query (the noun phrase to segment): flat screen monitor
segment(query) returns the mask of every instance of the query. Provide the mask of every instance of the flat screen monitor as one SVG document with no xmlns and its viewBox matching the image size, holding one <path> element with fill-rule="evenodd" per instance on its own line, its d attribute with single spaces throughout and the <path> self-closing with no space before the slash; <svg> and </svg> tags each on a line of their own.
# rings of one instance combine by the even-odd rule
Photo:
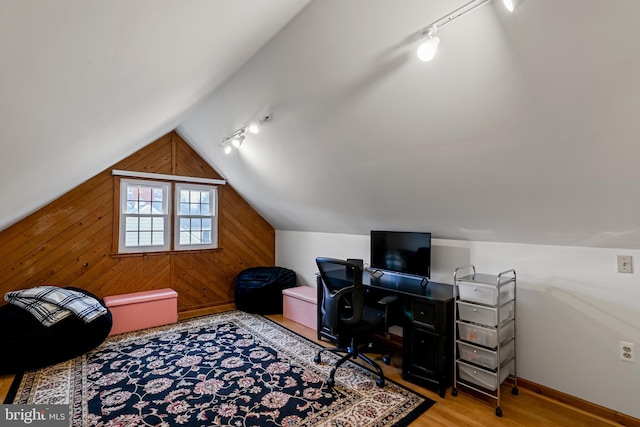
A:
<svg viewBox="0 0 640 427">
<path fill-rule="evenodd" d="M 371 231 L 371 269 L 376 270 L 381 270 L 429 278 L 430 272 L 431 233 L 419 232 L 377 231 Z"/>
</svg>

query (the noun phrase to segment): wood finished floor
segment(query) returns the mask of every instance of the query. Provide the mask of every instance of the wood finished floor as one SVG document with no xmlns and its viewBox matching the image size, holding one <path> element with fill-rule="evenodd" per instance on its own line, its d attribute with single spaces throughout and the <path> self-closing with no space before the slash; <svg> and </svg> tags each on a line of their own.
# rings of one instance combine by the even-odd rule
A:
<svg viewBox="0 0 640 427">
<path fill-rule="evenodd" d="M 511 386 L 503 385 L 502 392 L 501 407 L 503 411 L 503 418 L 495 417 L 494 406 L 495 401 L 488 403 L 459 392 L 458 397 L 453 397 L 448 389 L 445 398 L 440 398 L 437 392 L 419 386 L 402 380 L 400 360 L 395 354 L 389 367 L 380 363 L 387 378 L 392 380 L 420 393 L 436 402 L 433 406 L 418 419 L 412 423 L 411 427 L 456 426 L 574 426 L 578 427 L 603 426 L 616 426 L 620 425 L 539 395 L 519 387 L 519 396 L 511 395 Z M 325 346 L 329 345 L 327 341 L 317 341 L 316 336 L 316 331 L 284 318 L 280 315 L 273 315 L 268 317 L 303 336 Z"/>
<path fill-rule="evenodd" d="M 620 425 L 539 395 L 521 388 L 518 396 L 513 396 L 508 385 L 503 385 L 501 406 L 503 411 L 503 418 L 495 417 L 493 403 L 488 403 L 459 392 L 457 397 L 451 396 L 449 389 L 445 398 L 440 398 L 438 393 L 402 380 L 400 360 L 395 355 L 390 366 L 381 365 L 387 378 L 401 384 L 422 394 L 436 402 L 431 408 L 410 425 L 411 427 L 436 426 L 581 426 L 605 426 Z M 328 345 L 327 341 L 317 341 L 315 331 L 299 324 L 285 319 L 279 314 L 268 317 L 303 336 L 323 345 Z M 4 401 L 14 376 L 0 376 L 0 402 Z"/>
</svg>

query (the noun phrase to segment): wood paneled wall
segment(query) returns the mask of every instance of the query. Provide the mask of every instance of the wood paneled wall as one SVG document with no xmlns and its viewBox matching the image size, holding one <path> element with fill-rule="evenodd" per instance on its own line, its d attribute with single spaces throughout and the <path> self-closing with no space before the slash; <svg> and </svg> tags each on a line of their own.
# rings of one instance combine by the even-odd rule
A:
<svg viewBox="0 0 640 427">
<path fill-rule="evenodd" d="M 178 307 L 180 312 L 230 304 L 234 296 L 233 283 L 238 272 L 251 266 L 270 266 L 275 264 L 275 231 L 229 184 L 218 187 L 219 249 L 213 251 L 135 255 L 112 255 L 114 216 L 114 178 L 110 173 L 114 169 L 209 178 L 222 178 L 178 134 L 171 132 L 108 169 L 100 173 L 26 218 L 0 232 L 0 293 L 46 284 L 84 288 L 100 297 L 138 291 L 170 287 L 179 292 Z"/>
</svg>

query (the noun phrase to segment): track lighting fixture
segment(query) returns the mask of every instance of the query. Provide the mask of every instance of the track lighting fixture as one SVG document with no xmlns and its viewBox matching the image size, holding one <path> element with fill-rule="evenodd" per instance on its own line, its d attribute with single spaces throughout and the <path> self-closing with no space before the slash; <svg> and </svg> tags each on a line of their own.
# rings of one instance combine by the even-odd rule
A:
<svg viewBox="0 0 640 427">
<path fill-rule="evenodd" d="M 224 149 L 225 154 L 230 154 L 233 148 L 240 148 L 246 138 L 245 133 L 249 132 L 253 134 L 258 134 L 263 124 L 271 119 L 273 117 L 271 115 L 267 115 L 263 117 L 263 118 L 256 122 L 252 122 L 244 125 L 240 128 L 231 134 L 225 137 L 220 144 Z M 231 144 L 227 145 L 228 141 Z"/>
<path fill-rule="evenodd" d="M 427 37 L 427 40 L 422 43 L 418 48 L 417 53 L 418 57 L 423 61 L 431 61 L 435 56 L 437 52 L 440 39 L 434 35 L 437 31 L 447 24 L 481 6 L 493 0 L 473 0 L 471 1 L 421 29 L 418 33 L 422 38 Z M 511 12 L 514 10 L 514 3 L 520 0 L 502 0 L 505 7 Z"/>
<path fill-rule="evenodd" d="M 419 59 L 426 62 L 432 60 L 435 56 L 437 52 L 438 46 L 440 40 L 435 34 L 437 30 L 436 26 L 428 29 L 427 34 L 428 39 L 423 43 L 419 47 L 417 53 Z"/>
</svg>

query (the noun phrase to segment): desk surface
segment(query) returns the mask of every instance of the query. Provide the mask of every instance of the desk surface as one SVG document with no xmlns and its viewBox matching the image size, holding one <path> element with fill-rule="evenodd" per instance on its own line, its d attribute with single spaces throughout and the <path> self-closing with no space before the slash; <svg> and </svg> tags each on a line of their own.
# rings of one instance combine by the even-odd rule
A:
<svg viewBox="0 0 640 427">
<path fill-rule="evenodd" d="M 447 301 L 453 299 L 453 287 L 454 286 L 430 281 L 425 285 L 426 282 L 416 278 L 385 273 L 381 276 L 377 278 L 373 277 L 369 271 L 363 271 L 363 285 L 389 290 L 413 296 L 417 296 L 440 301 Z"/>
</svg>

